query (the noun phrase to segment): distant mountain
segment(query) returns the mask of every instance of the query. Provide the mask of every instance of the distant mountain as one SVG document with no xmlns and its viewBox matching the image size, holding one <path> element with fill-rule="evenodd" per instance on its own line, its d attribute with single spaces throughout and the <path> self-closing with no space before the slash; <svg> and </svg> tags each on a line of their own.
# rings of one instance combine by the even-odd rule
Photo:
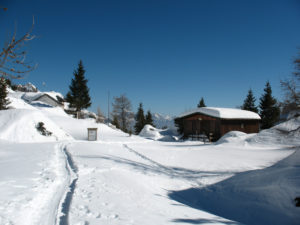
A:
<svg viewBox="0 0 300 225">
<path fill-rule="evenodd" d="M 170 129 L 175 129 L 174 119 L 175 118 L 168 115 L 162 115 L 158 113 L 153 113 L 152 116 L 153 118 L 153 122 L 156 127 L 157 128 L 161 129 L 165 127 L 169 128 Z"/>
</svg>

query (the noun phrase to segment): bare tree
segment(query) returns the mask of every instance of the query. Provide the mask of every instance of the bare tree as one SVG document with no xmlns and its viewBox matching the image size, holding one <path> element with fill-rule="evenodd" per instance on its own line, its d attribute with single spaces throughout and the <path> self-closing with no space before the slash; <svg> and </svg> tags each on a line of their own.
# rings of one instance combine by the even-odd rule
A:
<svg viewBox="0 0 300 225">
<path fill-rule="evenodd" d="M 130 101 L 125 95 L 126 94 L 123 94 L 119 97 L 114 97 L 113 110 L 112 115 L 114 116 L 112 117 L 117 119 L 121 129 L 125 132 L 128 132 L 129 130 L 128 128 L 130 119 L 134 118 L 134 113 L 130 110 L 132 110 L 131 102 Z"/>
<path fill-rule="evenodd" d="M 96 122 L 99 123 L 103 123 L 105 119 L 105 118 L 99 106 L 97 109 L 97 117 Z"/>
<path fill-rule="evenodd" d="M 24 78 L 25 74 L 35 69 L 37 65 L 31 62 L 26 62 L 26 54 L 27 54 L 26 50 L 22 50 L 27 42 L 33 40 L 35 37 L 32 32 L 34 25 L 34 17 L 33 22 L 31 28 L 21 37 L 17 39 L 16 28 L 10 40 L 4 43 L 4 47 L 0 51 L 0 76 L 8 78 L 17 79 Z"/>
<path fill-rule="evenodd" d="M 282 102 L 284 114 L 285 113 L 286 113 L 296 109 L 299 109 L 300 105 L 300 57 L 299 57 L 294 60 L 294 62 L 296 71 L 293 73 L 291 77 L 285 80 L 281 80 L 281 87 L 285 94 L 285 100 L 283 104 Z"/>
</svg>

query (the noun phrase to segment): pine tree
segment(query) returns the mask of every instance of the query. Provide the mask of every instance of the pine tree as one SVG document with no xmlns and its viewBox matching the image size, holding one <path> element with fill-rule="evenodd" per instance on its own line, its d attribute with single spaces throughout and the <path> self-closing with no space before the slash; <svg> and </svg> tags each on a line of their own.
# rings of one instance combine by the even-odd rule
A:
<svg viewBox="0 0 300 225">
<path fill-rule="evenodd" d="M 276 122 L 278 121 L 280 112 L 279 108 L 277 104 L 277 100 L 272 96 L 272 90 L 269 82 L 267 82 L 264 91 L 264 93 L 260 99 L 260 106 L 259 104 L 260 109 L 261 123 L 261 128 L 263 129 L 267 129 L 275 125 Z"/>
<path fill-rule="evenodd" d="M 203 97 L 201 97 L 201 100 L 200 100 L 198 105 L 197 106 L 198 108 L 205 107 L 206 107 L 206 105 L 204 101 Z"/>
<path fill-rule="evenodd" d="M 120 129 L 120 127 L 117 116 L 115 115 L 113 115 L 113 119 L 112 124 L 118 129 Z"/>
<path fill-rule="evenodd" d="M 145 123 L 150 125 L 154 127 L 156 126 L 153 124 L 153 120 L 152 115 L 149 109 L 147 112 L 146 118 L 146 122 Z"/>
<path fill-rule="evenodd" d="M 140 132 L 143 128 L 145 124 L 145 119 L 143 107 L 142 103 L 140 103 L 139 106 L 136 116 L 135 121 L 136 119 L 135 127 L 134 125 L 135 133 L 135 134 L 139 134 Z"/>
<path fill-rule="evenodd" d="M 255 105 L 255 100 L 256 102 L 255 96 L 254 98 L 253 93 L 251 89 L 249 89 L 248 94 L 245 100 L 244 101 L 244 105 L 243 103 L 242 109 L 245 110 L 251 111 L 253 112 L 258 113 L 258 109 Z"/>
<path fill-rule="evenodd" d="M 72 79 L 71 84 L 69 87 L 70 89 L 66 96 L 66 101 L 70 103 L 70 107 L 75 108 L 77 112 L 80 112 L 82 108 L 83 109 L 87 108 L 92 105 L 91 104 L 91 100 L 89 94 L 89 89 L 87 86 L 87 80 L 84 75 L 85 71 L 81 59 L 80 61 L 77 70 L 74 71 L 74 79 Z"/>
<path fill-rule="evenodd" d="M 9 101 L 7 98 L 8 91 L 7 90 L 7 84 L 6 80 L 2 77 L 0 79 L 0 110 L 5 110 L 9 108 L 7 107 L 10 102 Z"/>
</svg>

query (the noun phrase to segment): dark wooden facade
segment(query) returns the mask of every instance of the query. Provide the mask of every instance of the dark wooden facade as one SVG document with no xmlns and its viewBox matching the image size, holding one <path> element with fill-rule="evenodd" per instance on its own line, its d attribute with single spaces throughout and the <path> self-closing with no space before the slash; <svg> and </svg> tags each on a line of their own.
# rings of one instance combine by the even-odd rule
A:
<svg viewBox="0 0 300 225">
<path fill-rule="evenodd" d="M 255 119 L 226 119 L 218 118 L 203 114 L 199 113 L 195 113 L 178 119 L 182 120 L 183 130 L 183 134 L 185 138 L 191 135 L 197 135 L 204 134 L 208 137 L 212 137 L 212 140 L 215 141 L 217 140 L 225 134 L 230 131 L 241 131 L 247 133 L 255 133 L 259 132 L 259 121 L 261 120 Z"/>
</svg>

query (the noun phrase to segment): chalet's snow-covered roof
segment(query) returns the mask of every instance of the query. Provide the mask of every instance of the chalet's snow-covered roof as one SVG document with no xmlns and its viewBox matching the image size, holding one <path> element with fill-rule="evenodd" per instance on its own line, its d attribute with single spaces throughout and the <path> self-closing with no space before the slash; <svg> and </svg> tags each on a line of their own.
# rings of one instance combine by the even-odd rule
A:
<svg viewBox="0 0 300 225">
<path fill-rule="evenodd" d="M 55 100 L 58 101 L 57 96 L 61 98 L 63 98 L 62 94 L 57 92 L 52 91 L 50 92 L 30 92 L 26 93 L 21 97 L 24 99 L 30 102 L 33 101 L 37 100 L 40 97 L 44 95 L 47 95 L 51 97 Z"/>
<path fill-rule="evenodd" d="M 256 113 L 250 111 L 238 109 L 230 108 L 224 108 L 206 107 L 201 107 L 203 108 L 198 108 L 184 113 L 179 116 L 179 118 L 187 116 L 193 114 L 199 113 L 218 118 L 225 119 L 254 119 L 258 120 L 261 119 L 259 115 Z"/>
</svg>

